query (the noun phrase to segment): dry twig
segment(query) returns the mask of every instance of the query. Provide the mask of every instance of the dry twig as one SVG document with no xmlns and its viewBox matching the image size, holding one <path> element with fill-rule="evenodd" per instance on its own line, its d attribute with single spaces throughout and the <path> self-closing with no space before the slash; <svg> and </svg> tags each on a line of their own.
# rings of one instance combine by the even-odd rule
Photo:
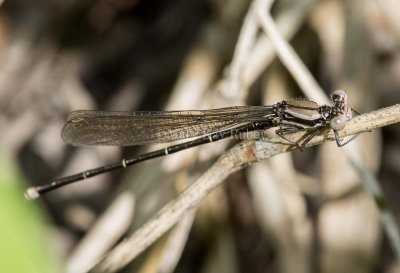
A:
<svg viewBox="0 0 400 273">
<path fill-rule="evenodd" d="M 270 39 L 277 52 L 278 56 L 295 79 L 305 94 L 310 98 L 319 103 L 327 103 L 328 99 L 317 82 L 296 53 L 295 51 L 282 36 L 279 30 L 269 12 L 267 12 L 269 5 L 269 0 L 258 0 L 259 7 L 258 10 L 258 18 L 261 26 Z M 358 172 L 360 177 L 367 178 L 362 180 L 365 191 L 372 195 L 375 200 L 377 205 L 382 209 L 381 216 L 382 222 L 390 242 L 398 260 L 400 260 L 400 231 L 396 223 L 394 216 L 387 206 L 381 206 L 381 202 L 385 203 L 385 197 L 378 181 L 362 160 L 359 151 L 353 146 L 348 146 L 343 149 L 347 157 L 349 158 L 352 165 Z"/>
<path fill-rule="evenodd" d="M 189 209 L 196 207 L 203 198 L 217 186 L 221 184 L 226 177 L 235 172 L 251 164 L 285 152 L 296 150 L 298 146 L 282 142 L 281 138 L 275 138 L 270 140 L 248 141 L 241 142 L 222 155 L 217 162 L 194 183 L 190 186 L 174 200 L 169 203 L 131 236 L 125 240 L 112 250 L 91 272 L 114 272 L 125 266 L 136 257 L 180 220 Z M 342 137 L 361 133 L 392 124 L 400 123 L 400 104 L 392 106 L 358 116 L 351 120 L 341 134 Z M 330 130 L 314 138 L 307 145 L 308 147 L 320 144 L 334 139 L 333 132 Z M 300 131 L 299 138 L 303 134 Z"/>
</svg>

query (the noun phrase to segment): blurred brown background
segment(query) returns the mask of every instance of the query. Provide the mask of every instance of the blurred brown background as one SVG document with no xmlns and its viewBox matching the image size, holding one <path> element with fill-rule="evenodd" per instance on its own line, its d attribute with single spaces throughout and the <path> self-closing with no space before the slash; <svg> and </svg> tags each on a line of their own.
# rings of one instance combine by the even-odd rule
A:
<svg viewBox="0 0 400 273">
<path fill-rule="evenodd" d="M 275 55 L 263 33 L 258 31 L 245 67 L 237 76 L 240 88 L 233 91 L 227 88 L 233 54 L 251 2 L 240 0 L 222 1 L 186 0 L 100 0 L 94 1 L 4 0 L 0 10 L 0 215 L 1 226 L 0 268 L 6 272 L 85 272 L 86 254 L 99 246 L 101 241 L 111 237 L 108 248 L 132 232 L 203 172 L 233 142 L 225 141 L 102 176 L 61 189 L 34 202 L 23 201 L 22 194 L 25 187 L 47 183 L 53 179 L 151 150 L 157 147 L 104 147 L 76 148 L 62 143 L 59 133 L 69 112 L 80 109 L 121 110 L 171 110 L 216 108 L 237 104 L 261 105 L 301 96 L 302 92 Z M 364 191 L 359 177 L 333 142 L 303 152 L 281 155 L 266 162 L 261 162 L 233 175 L 206 199 L 188 222 L 165 236 L 121 272 L 400 272 L 396 256 L 380 224 L 380 213 L 371 197 Z M 277 0 L 271 11 L 282 33 L 286 37 L 327 94 L 338 88 L 348 91 L 351 105 L 361 113 L 398 103 L 400 99 L 400 3 L 395 0 L 357 0 L 347 1 Z M 384 190 L 389 205 L 396 217 L 400 216 L 400 159 L 399 126 L 390 126 L 355 139 L 366 163 L 376 175 Z M 122 197 L 126 202 L 120 208 L 124 213 L 108 221 L 112 225 L 96 238 L 87 236 L 108 208 Z M 171 238 L 180 238 L 182 251 L 170 245 Z"/>
</svg>

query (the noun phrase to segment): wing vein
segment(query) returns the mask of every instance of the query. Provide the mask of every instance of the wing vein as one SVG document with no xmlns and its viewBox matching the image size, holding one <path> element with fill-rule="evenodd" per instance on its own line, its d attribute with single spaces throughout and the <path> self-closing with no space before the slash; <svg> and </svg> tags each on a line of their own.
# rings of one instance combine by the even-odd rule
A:
<svg viewBox="0 0 400 273">
<path fill-rule="evenodd" d="M 75 146 L 112 145 L 124 146 L 139 145 L 158 143 L 162 143 L 205 135 L 214 132 L 230 129 L 246 123 L 260 121 L 274 115 L 273 106 L 236 106 L 224 108 L 205 110 L 175 111 L 147 111 L 125 112 L 90 111 L 82 110 L 73 112 L 68 116 L 67 121 L 62 130 L 61 134 L 64 141 Z"/>
</svg>

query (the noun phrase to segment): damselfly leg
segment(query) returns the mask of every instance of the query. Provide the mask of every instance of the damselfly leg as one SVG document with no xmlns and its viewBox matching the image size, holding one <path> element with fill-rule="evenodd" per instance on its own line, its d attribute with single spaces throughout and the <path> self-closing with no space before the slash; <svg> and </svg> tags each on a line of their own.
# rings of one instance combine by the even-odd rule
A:
<svg viewBox="0 0 400 273">
<path fill-rule="evenodd" d="M 302 127 L 291 124 L 289 125 L 284 125 L 275 131 L 276 134 L 281 138 L 296 146 L 302 151 L 311 140 L 322 131 L 327 128 L 325 127 L 327 126 L 322 126 L 311 128 L 302 128 Z M 297 133 L 301 131 L 304 131 L 304 135 L 303 133 L 300 137 L 297 137 Z M 296 138 L 291 137 L 292 135 L 296 135 Z"/>
</svg>

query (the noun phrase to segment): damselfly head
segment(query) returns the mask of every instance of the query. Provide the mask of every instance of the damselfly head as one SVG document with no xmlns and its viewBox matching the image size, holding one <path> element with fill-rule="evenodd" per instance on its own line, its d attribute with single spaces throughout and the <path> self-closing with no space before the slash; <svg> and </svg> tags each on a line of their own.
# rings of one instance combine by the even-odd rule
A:
<svg viewBox="0 0 400 273">
<path fill-rule="evenodd" d="M 331 119 L 330 124 L 331 128 L 335 131 L 339 131 L 343 129 L 344 129 L 347 120 L 345 116 L 341 115 L 339 115 Z"/>
</svg>

